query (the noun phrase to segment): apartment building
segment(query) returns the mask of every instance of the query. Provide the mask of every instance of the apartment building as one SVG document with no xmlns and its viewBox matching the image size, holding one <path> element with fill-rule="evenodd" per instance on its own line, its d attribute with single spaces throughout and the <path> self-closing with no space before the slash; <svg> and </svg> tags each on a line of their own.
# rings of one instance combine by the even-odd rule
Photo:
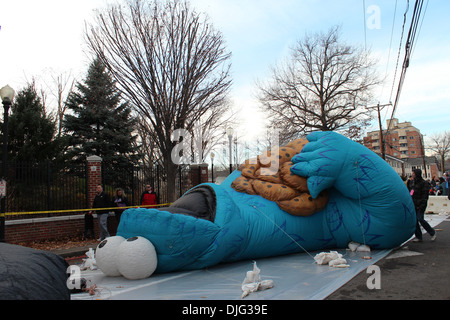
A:
<svg viewBox="0 0 450 320">
<path fill-rule="evenodd" d="M 391 120 L 387 120 L 386 128 L 391 128 L 387 134 L 387 130 L 383 130 L 383 137 L 385 148 L 385 154 L 400 159 L 424 157 L 423 135 L 420 132 L 420 130 L 412 126 L 411 122 L 404 122 L 400 123 L 395 117 Z M 377 153 L 382 154 L 382 141 L 379 129 L 378 131 L 368 132 L 366 137 L 363 138 L 363 142 L 366 147 Z"/>
</svg>

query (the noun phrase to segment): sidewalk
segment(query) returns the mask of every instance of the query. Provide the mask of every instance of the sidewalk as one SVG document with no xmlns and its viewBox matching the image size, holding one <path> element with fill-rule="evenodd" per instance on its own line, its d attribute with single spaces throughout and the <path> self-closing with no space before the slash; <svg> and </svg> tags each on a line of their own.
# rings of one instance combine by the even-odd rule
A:
<svg viewBox="0 0 450 320">
<path fill-rule="evenodd" d="M 60 256 L 67 260 L 70 265 L 70 260 L 77 258 L 80 260 L 86 256 L 86 252 L 88 252 L 90 248 L 94 249 L 95 252 L 95 250 L 98 244 L 91 244 L 91 245 L 79 247 L 70 248 L 66 249 L 57 249 L 49 251 Z"/>
</svg>

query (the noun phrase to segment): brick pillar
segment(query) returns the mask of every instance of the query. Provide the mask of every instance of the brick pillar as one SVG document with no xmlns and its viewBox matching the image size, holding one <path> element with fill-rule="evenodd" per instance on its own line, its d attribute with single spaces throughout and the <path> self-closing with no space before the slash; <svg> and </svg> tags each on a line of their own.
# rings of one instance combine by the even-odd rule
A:
<svg viewBox="0 0 450 320">
<path fill-rule="evenodd" d="M 88 203 L 89 207 L 91 207 L 96 194 L 96 189 L 97 185 L 102 183 L 102 175 L 101 168 L 102 158 L 98 156 L 91 156 L 87 158 L 88 166 Z"/>
<path fill-rule="evenodd" d="M 203 163 L 201 164 L 191 164 L 190 167 L 190 171 L 189 173 L 192 186 L 195 186 L 202 183 L 208 182 L 208 165 L 207 163 Z"/>
</svg>

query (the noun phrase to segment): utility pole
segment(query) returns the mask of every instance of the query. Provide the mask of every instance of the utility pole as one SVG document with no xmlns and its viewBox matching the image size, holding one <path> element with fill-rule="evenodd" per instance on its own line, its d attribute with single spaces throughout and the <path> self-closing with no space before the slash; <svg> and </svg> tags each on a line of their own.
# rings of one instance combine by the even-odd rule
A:
<svg viewBox="0 0 450 320">
<path fill-rule="evenodd" d="M 384 137 L 383 134 L 381 119 L 380 110 L 387 106 L 392 106 L 392 104 L 390 103 L 382 105 L 380 105 L 379 102 L 376 106 L 368 107 L 366 108 L 368 109 L 372 109 L 376 108 L 377 110 L 379 124 L 379 128 L 380 144 L 382 157 L 385 161 L 386 160 L 385 143 Z"/>
<path fill-rule="evenodd" d="M 423 135 L 419 133 L 419 137 L 420 147 L 422 155 L 422 159 L 424 170 L 425 176 L 425 180 L 427 177 L 427 172 L 425 156 L 425 149 L 423 139 Z"/>
</svg>

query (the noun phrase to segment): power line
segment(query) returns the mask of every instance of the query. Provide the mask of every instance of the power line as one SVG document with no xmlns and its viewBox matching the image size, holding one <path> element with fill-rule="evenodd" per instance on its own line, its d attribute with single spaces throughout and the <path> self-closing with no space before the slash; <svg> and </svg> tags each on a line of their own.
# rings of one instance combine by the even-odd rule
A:
<svg viewBox="0 0 450 320">
<path fill-rule="evenodd" d="M 398 0 L 396 0 L 395 5 L 393 17 L 392 27 L 391 30 L 391 34 L 390 41 L 389 50 L 386 68 L 386 73 L 387 75 L 389 63 L 392 46 L 393 35 L 394 33 L 394 29 L 396 18 L 397 6 Z"/>
<path fill-rule="evenodd" d="M 365 46 L 364 48 L 366 52 L 367 50 L 367 41 L 366 24 L 366 5 L 365 0 L 363 0 L 363 25 L 364 35 L 364 39 Z"/>
<path fill-rule="evenodd" d="M 404 31 L 405 26 L 406 22 L 407 14 L 409 10 L 409 0 L 407 0 L 407 6 L 405 11 L 403 20 L 402 29 L 399 47 L 397 56 L 396 69 L 395 67 L 394 77 L 392 85 L 391 92 L 390 96 L 389 101 L 392 101 L 392 97 L 394 89 L 396 78 L 398 68 L 400 57 L 402 46 Z"/>
<path fill-rule="evenodd" d="M 400 77 L 395 100 L 391 117 L 387 131 L 387 134 L 389 134 L 391 127 L 392 121 L 394 117 L 398 104 L 404 81 L 406 73 L 406 71 L 410 64 L 412 52 L 413 47 L 414 48 L 417 35 L 417 31 L 420 19 L 420 17 L 423 5 L 423 0 L 416 0 L 410 28 L 406 42 L 405 49 L 405 56 L 402 67 L 402 71 Z"/>
<path fill-rule="evenodd" d="M 422 27 L 423 23 L 427 10 L 429 2 L 429 0 L 427 0 L 427 1 L 424 12 L 421 23 L 420 24 L 419 30 L 417 34 L 417 38 L 419 37 Z M 412 49 L 412 51 L 411 55 L 413 54 L 415 47 L 415 45 Z"/>
<path fill-rule="evenodd" d="M 396 19 L 397 8 L 398 0 L 396 0 L 395 3 L 393 18 L 390 41 L 389 48 L 388 56 L 386 66 L 385 74 L 385 78 L 387 77 L 391 53 L 393 36 L 394 32 L 394 28 Z M 380 96 L 383 96 L 385 86 L 383 84 L 382 90 Z M 388 112 L 388 110 L 386 110 L 386 112 L 384 116 L 383 121 L 386 119 Z M 394 80 L 395 82 L 395 77 Z"/>
</svg>

